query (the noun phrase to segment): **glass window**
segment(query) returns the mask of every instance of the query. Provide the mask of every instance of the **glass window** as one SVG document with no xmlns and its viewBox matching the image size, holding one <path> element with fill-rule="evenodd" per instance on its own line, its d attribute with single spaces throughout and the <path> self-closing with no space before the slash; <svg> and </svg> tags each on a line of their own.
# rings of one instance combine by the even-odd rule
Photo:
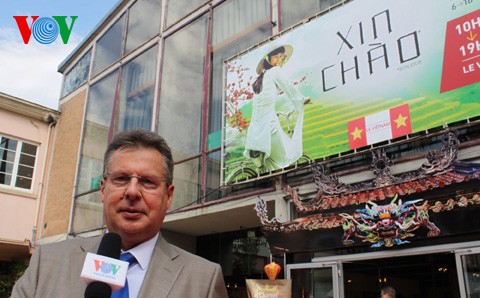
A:
<svg viewBox="0 0 480 298">
<path fill-rule="evenodd" d="M 32 190 L 32 184 L 38 146 L 2 136 L 0 136 L 0 185 L 15 188 L 19 188 L 28 190 Z"/>
<path fill-rule="evenodd" d="M 187 15 L 192 12 L 203 4 L 207 2 L 206 0 L 193 0 L 187 1 L 169 0 L 167 4 L 167 15 L 166 26 L 168 27 L 180 20 Z"/>
<path fill-rule="evenodd" d="M 122 15 L 118 21 L 98 40 L 96 44 L 95 51 L 93 69 L 93 75 L 97 74 L 112 64 L 116 61 L 121 57 L 121 50 L 123 31 L 125 20 L 125 15 Z"/>
<path fill-rule="evenodd" d="M 220 184 L 221 162 L 221 151 L 217 151 L 207 155 L 207 179 L 206 194 L 205 201 L 211 201 L 216 200 L 221 198 L 222 193 L 220 191 Z"/>
<path fill-rule="evenodd" d="M 133 128 L 144 128 L 149 130 L 151 126 L 156 67 L 156 59 L 158 49 L 156 45 L 125 65 L 122 70 L 122 80 L 118 106 L 116 110 L 117 116 L 116 127 L 116 131 L 124 131 Z"/>
<path fill-rule="evenodd" d="M 213 52 L 211 90 L 209 108 L 209 149 L 221 146 L 220 138 L 215 137 L 221 134 L 222 116 L 223 70 L 223 61 L 256 44 L 261 41 L 266 39 L 271 35 L 270 12 L 270 0 L 230 0 L 215 8 L 213 14 L 212 45 Z"/>
<path fill-rule="evenodd" d="M 183 207 L 190 206 L 198 202 L 198 198 L 200 197 L 200 188 L 199 184 L 200 170 L 200 159 L 194 159 L 186 162 L 181 163 L 175 165 L 174 176 L 174 180 L 173 182 L 175 186 L 174 198 L 173 198 L 170 210 L 175 210 Z"/>
<path fill-rule="evenodd" d="M 305 19 L 310 17 L 323 10 L 327 9 L 332 6 L 345 0 L 304 0 L 300 1 L 296 0 L 282 0 L 280 5 L 281 9 L 281 18 L 282 30 L 296 24 Z"/>
<path fill-rule="evenodd" d="M 267 239 L 263 236 L 259 228 L 255 229 L 243 229 L 231 232 L 205 235 L 197 237 L 196 248 L 196 254 L 221 265 L 228 293 L 228 297 L 246 297 L 247 290 L 245 283 L 245 279 L 267 279 L 264 269 L 264 266 L 268 264 L 270 259 L 270 251 Z M 273 294 L 258 295 L 262 297 L 286 297 L 286 295 L 280 295 L 272 291 Z M 282 264 L 282 260 L 275 260 L 277 263 Z"/>
<path fill-rule="evenodd" d="M 205 15 L 165 40 L 163 65 L 158 125 L 158 133 L 168 141 L 173 153 L 174 160 L 179 161 L 199 153 L 201 146 L 201 136 L 202 102 L 204 69 L 205 51 L 207 38 L 206 33 L 208 18 Z"/>
<path fill-rule="evenodd" d="M 72 232 L 77 233 L 90 230 L 97 229 L 103 226 L 103 206 L 100 199 L 100 194 L 97 190 L 97 192 L 89 193 L 76 198 L 74 212 L 73 217 Z"/>
<path fill-rule="evenodd" d="M 125 53 L 129 53 L 151 38 L 159 33 L 161 10 L 161 0 L 137 0 L 130 9 L 129 12 L 127 32 Z"/>
<path fill-rule="evenodd" d="M 118 72 L 114 72 L 106 78 L 91 86 L 87 106 L 84 136 L 83 142 L 82 153 L 80 164 L 80 173 L 79 173 L 77 193 L 82 193 L 93 189 L 97 189 L 95 182 L 101 177 L 103 169 L 103 154 L 107 147 L 109 131 L 111 121 L 118 76 Z"/>
<path fill-rule="evenodd" d="M 62 97 L 67 95 L 81 85 L 86 83 L 90 66 L 91 51 L 89 50 L 64 77 L 64 83 Z"/>
<path fill-rule="evenodd" d="M 328 266 L 324 268 L 316 268 L 296 269 L 292 270 L 292 297 L 334 297 L 334 290 L 333 271 L 332 267 Z"/>
</svg>

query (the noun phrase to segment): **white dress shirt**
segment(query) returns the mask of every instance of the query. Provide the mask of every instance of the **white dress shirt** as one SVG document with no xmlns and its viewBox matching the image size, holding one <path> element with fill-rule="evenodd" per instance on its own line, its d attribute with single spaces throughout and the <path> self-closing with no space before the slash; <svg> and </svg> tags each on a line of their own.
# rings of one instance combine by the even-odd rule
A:
<svg viewBox="0 0 480 298">
<path fill-rule="evenodd" d="M 131 253 L 136 259 L 137 263 L 130 267 L 127 272 L 127 276 L 129 293 L 129 298 L 137 298 L 142 284 L 146 274 L 153 252 L 155 245 L 159 236 L 160 238 L 159 232 L 155 237 L 127 251 Z M 122 253 L 126 251 L 122 251 Z"/>
</svg>

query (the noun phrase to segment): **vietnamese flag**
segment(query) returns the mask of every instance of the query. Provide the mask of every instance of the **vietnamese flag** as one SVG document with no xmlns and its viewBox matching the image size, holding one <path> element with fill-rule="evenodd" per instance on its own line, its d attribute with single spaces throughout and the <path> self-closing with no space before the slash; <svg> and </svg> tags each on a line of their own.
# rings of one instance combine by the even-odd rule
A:
<svg viewBox="0 0 480 298">
<path fill-rule="evenodd" d="M 357 119 L 348 122 L 348 133 L 350 149 L 353 149 L 376 143 L 395 138 L 412 133 L 412 129 L 410 115 L 409 107 L 408 103 L 403 105 L 399 106 Z"/>
<path fill-rule="evenodd" d="M 392 132 L 392 138 L 396 138 L 402 136 L 412 133 L 411 118 L 408 103 L 400 106 L 390 109 L 391 128 Z"/>
<path fill-rule="evenodd" d="M 365 117 L 364 117 L 351 121 L 348 122 L 348 133 L 350 148 L 352 149 L 362 147 L 367 145 L 366 128 Z"/>
</svg>

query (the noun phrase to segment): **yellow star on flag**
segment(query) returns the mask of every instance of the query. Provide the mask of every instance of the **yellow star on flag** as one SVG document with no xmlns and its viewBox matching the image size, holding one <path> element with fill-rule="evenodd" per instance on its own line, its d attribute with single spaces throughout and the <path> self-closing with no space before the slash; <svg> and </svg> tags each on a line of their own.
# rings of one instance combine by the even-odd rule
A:
<svg viewBox="0 0 480 298">
<path fill-rule="evenodd" d="M 406 126 L 404 127 L 408 126 L 406 124 L 406 120 L 409 118 L 405 116 L 405 117 L 400 114 L 399 114 L 398 118 L 395 120 L 394 121 L 397 125 L 397 129 L 401 127 L 402 126 Z"/>
<path fill-rule="evenodd" d="M 357 128 L 359 127 L 355 127 L 355 130 L 352 132 L 351 133 L 352 137 L 353 135 L 353 140 L 360 139 L 361 139 L 361 134 L 363 131 L 364 130 Z"/>
</svg>

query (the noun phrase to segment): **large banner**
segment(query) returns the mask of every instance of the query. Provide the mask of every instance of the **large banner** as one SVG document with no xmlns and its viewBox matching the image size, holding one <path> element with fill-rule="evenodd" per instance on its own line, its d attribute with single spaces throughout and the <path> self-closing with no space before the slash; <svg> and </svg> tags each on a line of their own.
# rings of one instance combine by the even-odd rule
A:
<svg viewBox="0 0 480 298">
<path fill-rule="evenodd" d="M 224 160 L 223 183 L 232 183 L 256 174 L 271 173 L 305 161 L 329 156 L 378 143 L 480 115 L 480 9 L 480 0 L 354 0 L 282 34 L 275 39 L 226 62 Z"/>
</svg>

